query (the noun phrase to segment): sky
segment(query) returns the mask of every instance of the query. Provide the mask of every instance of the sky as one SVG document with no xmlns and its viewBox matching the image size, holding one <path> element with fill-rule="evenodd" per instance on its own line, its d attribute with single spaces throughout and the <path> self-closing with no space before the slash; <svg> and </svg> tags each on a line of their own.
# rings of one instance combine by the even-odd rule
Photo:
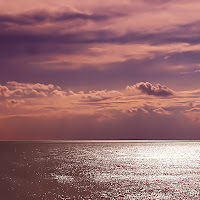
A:
<svg viewBox="0 0 200 200">
<path fill-rule="evenodd" d="M 200 11 L 200 0 L 120 0 L 83 0 L 28 0 L 0 0 L 0 133 L 0 140 L 41 140 L 106 139 L 200 139 Z"/>
</svg>

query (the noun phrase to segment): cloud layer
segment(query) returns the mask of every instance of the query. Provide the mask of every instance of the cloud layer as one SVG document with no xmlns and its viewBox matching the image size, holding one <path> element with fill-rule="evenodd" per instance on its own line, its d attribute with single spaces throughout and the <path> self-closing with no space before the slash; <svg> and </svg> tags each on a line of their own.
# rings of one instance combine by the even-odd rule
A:
<svg viewBox="0 0 200 200">
<path fill-rule="evenodd" d="M 98 137 L 119 138 L 126 134 L 123 138 L 138 138 L 142 137 L 155 138 L 174 138 L 172 134 L 187 137 L 187 132 L 195 137 L 200 129 L 198 125 L 200 102 L 199 96 L 200 72 L 200 25 L 199 21 L 200 15 L 200 2 L 196 0 L 187 1 L 169 0 L 165 1 L 147 0 L 124 0 L 120 1 L 108 0 L 97 1 L 93 0 L 82 1 L 74 0 L 60 0 L 56 2 L 52 0 L 19 0 L 14 5 L 12 1 L 1 0 L 0 5 L 0 58 L 1 62 L 0 69 L 0 126 L 5 138 L 12 138 L 12 132 L 17 139 L 19 133 L 25 134 L 37 126 L 46 133 L 49 131 L 49 138 L 62 138 L 66 133 L 71 139 L 75 134 L 77 138 L 87 138 Z M 61 135 L 55 136 L 58 128 Z M 14 129 L 7 124 L 13 124 Z M 95 136 L 91 132 L 98 132 Z"/>
<path fill-rule="evenodd" d="M 182 130 L 181 123 L 187 123 L 187 128 L 192 126 L 196 127 L 193 137 L 197 138 L 196 132 L 200 119 L 199 115 L 200 101 L 199 95 L 200 90 L 174 91 L 166 86 L 158 84 L 155 86 L 148 82 L 141 82 L 128 86 L 121 90 L 100 90 L 78 91 L 73 91 L 69 89 L 64 90 L 59 87 L 52 84 L 30 83 L 21 83 L 14 81 L 10 81 L 5 85 L 0 85 L 0 120 L 4 125 L 5 132 L 13 130 L 13 134 L 9 133 L 7 136 L 4 134 L 0 137 L 5 139 L 10 137 L 19 138 L 23 137 L 21 134 L 17 136 L 18 127 L 15 131 L 5 125 L 10 121 L 20 127 L 23 133 L 31 127 L 37 125 L 42 119 L 42 126 L 47 132 L 51 126 L 47 125 L 51 121 L 53 131 L 60 124 L 59 119 L 63 122 L 70 121 L 57 137 L 52 131 L 53 136 L 49 136 L 62 139 L 66 137 L 70 139 L 92 138 L 107 139 L 115 138 L 128 139 L 144 139 L 146 134 L 147 139 L 157 138 L 176 139 L 178 135 L 166 135 L 170 133 L 166 131 L 166 134 L 159 135 L 160 127 L 153 127 L 157 123 L 164 123 L 166 127 L 168 126 L 175 131 L 177 128 Z M 114 128 L 107 136 L 90 132 L 88 136 L 84 134 L 88 131 L 87 126 L 91 127 L 95 126 L 99 128 L 98 132 L 101 130 L 107 132 L 112 123 Z M 124 136 L 120 135 L 120 131 L 116 129 L 120 127 L 129 126 Z M 143 131 L 142 135 L 131 135 L 131 130 L 135 129 L 138 131 Z M 143 130 L 144 126 L 152 128 L 151 133 L 147 134 L 148 128 Z M 65 135 L 66 128 L 69 128 L 69 135 Z M 188 137 L 185 132 L 180 138 Z M 23 124 L 23 118 L 30 126 Z M 81 126 L 82 130 L 75 129 L 76 126 Z M 28 134 L 25 138 L 33 139 L 31 133 L 29 138 Z M 170 120 L 168 119 L 176 119 L 176 123 Z M 44 135 L 44 139 L 49 137 Z M 152 131 L 156 130 L 155 135 Z M 74 131 L 74 135 L 70 135 Z M 41 139 L 42 137 L 36 136 Z M 130 122 L 132 119 L 133 123 Z"/>
</svg>

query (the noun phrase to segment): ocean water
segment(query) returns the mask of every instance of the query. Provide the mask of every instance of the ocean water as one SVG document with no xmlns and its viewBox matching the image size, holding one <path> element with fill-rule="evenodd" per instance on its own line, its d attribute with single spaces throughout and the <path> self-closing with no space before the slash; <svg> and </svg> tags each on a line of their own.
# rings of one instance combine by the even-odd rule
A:
<svg viewBox="0 0 200 200">
<path fill-rule="evenodd" d="M 76 142 L 13 142 L 2 142 L 0 144 L 0 199 L 5 200 L 64 200 L 71 199 L 75 200 L 84 199 L 142 199 L 165 199 L 176 200 L 180 199 L 195 200 L 200 200 L 200 142 L 174 141 L 130 141 L 94 142 L 96 141 Z"/>
</svg>

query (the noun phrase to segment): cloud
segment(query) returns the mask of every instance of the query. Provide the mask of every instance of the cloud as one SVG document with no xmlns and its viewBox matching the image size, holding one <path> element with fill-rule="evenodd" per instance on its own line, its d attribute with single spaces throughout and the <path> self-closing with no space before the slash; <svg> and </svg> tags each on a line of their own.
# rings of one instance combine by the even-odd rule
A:
<svg viewBox="0 0 200 200">
<path fill-rule="evenodd" d="M 166 97 L 171 96 L 174 94 L 172 90 L 167 87 L 168 86 L 158 84 L 155 86 L 154 86 L 150 83 L 148 82 L 144 83 L 146 82 L 141 82 L 139 83 L 138 83 L 132 86 L 128 86 L 127 85 L 126 90 L 130 91 L 134 91 L 136 89 L 140 91 L 145 94 L 150 95 L 158 96 L 162 97 Z"/>
<path fill-rule="evenodd" d="M 18 102 L 17 100 L 10 100 L 10 103 L 15 104 L 19 103 Z"/>
<path fill-rule="evenodd" d="M 82 95 L 82 101 L 87 102 L 95 102 L 111 99 L 116 98 L 120 96 L 123 96 L 121 95 L 123 94 L 118 91 L 113 90 L 109 91 L 105 90 L 100 90 L 102 91 L 89 91 L 89 94 Z"/>
<path fill-rule="evenodd" d="M 48 115 L 53 117 L 58 116 L 62 116 L 66 113 L 72 115 L 91 115 L 95 113 L 99 113 L 99 119 L 104 120 L 107 118 L 116 118 L 119 112 L 136 115 L 141 113 L 152 115 L 155 113 L 161 115 L 165 114 L 170 115 L 177 113 L 182 113 L 183 116 L 187 114 L 193 105 L 187 102 L 195 102 L 195 106 L 200 103 L 199 94 L 199 90 L 176 91 L 176 92 L 166 86 L 158 84 L 155 86 L 148 82 L 141 82 L 134 84 L 136 85 L 128 86 L 122 90 L 97 90 L 81 91 L 63 90 L 59 87 L 51 84 L 33 83 L 21 83 L 14 81 L 9 81 L 6 85 L 0 87 L 0 92 L 1 96 L 0 101 L 0 105 L 8 99 L 9 103 L 3 110 L 5 111 L 0 116 L 0 117 L 12 115 L 36 115 L 34 116 Z M 12 106 L 12 112 L 8 108 Z M 23 101 L 23 104 L 19 104 L 20 101 Z M 171 96 L 169 98 L 163 98 Z"/>
<path fill-rule="evenodd" d="M 104 137 L 108 139 L 113 138 L 119 139 L 121 130 L 127 133 L 120 136 L 123 138 L 135 139 L 144 138 L 162 138 L 164 139 L 177 138 L 171 133 L 175 130 L 183 130 L 184 124 L 184 137 L 179 133 L 181 138 L 187 137 L 187 133 L 186 128 L 199 126 L 199 112 L 200 98 L 196 91 L 172 91 L 177 95 L 173 95 L 169 98 L 162 98 L 167 97 L 165 93 L 161 95 L 159 90 L 168 90 L 166 86 L 154 86 L 150 83 L 141 82 L 122 90 L 90 90 L 82 91 L 62 90 L 58 86 L 49 87 L 50 84 L 35 83 L 20 83 L 10 81 L 8 85 L 2 86 L 4 92 L 0 99 L 0 121 L 4 120 L 9 122 L 19 120 L 20 126 L 19 130 L 33 130 L 27 123 L 25 129 L 23 129 L 22 119 L 30 120 L 31 127 L 35 127 L 35 121 L 43 121 L 39 124 L 48 131 L 47 124 L 51 124 L 55 121 L 63 128 L 62 133 L 65 134 L 69 130 L 78 135 L 71 134 L 70 138 L 80 138 L 80 130 L 85 134 L 82 138 L 87 138 L 88 128 L 92 137 L 101 138 L 101 134 L 97 135 L 93 135 L 97 127 L 101 127 Z M 150 93 L 143 89 L 139 89 L 141 84 L 146 86 Z M 112 126 L 112 132 L 106 135 L 105 131 L 109 131 Z M 165 134 L 162 133 L 163 127 L 166 127 Z M 56 124 L 50 131 L 55 131 Z M 127 88 L 133 94 L 127 93 Z M 17 133 L 18 128 L 13 132 Z M 196 102 L 191 105 L 190 102 Z M 137 90 L 136 94 L 133 90 Z M 46 123 L 46 126 L 41 125 Z M 60 139 L 62 136 L 58 136 Z"/>
<path fill-rule="evenodd" d="M 123 68 L 128 60 L 149 60 L 150 63 L 153 58 L 158 58 L 158 63 L 160 56 L 168 57 L 181 52 L 198 52 L 200 48 L 199 43 L 198 24 L 195 25 L 195 20 L 190 20 L 185 24 L 182 16 L 179 11 L 179 16 L 173 15 L 177 20 L 175 24 L 170 20 L 165 20 L 169 25 L 166 30 L 160 31 L 159 27 L 163 27 L 163 22 L 170 13 L 161 14 L 163 4 L 172 14 L 176 13 L 172 2 L 158 3 L 150 6 L 148 2 L 144 1 L 135 3 L 135 2 L 128 1 L 124 2 L 114 3 L 114 8 L 117 8 L 115 14 L 109 3 L 103 2 L 101 6 L 91 2 L 87 3 L 88 7 L 81 2 L 79 6 L 77 3 L 69 2 L 67 6 L 74 8 L 66 11 L 54 11 L 49 10 L 43 11 L 39 10 L 40 7 L 38 2 L 38 10 L 30 12 L 22 9 L 19 13 L 12 15 L 8 14 L 2 14 L 0 18 L 4 27 L 0 34 L 0 40 L 1 44 L 0 51 L 1 57 L 6 60 L 9 66 L 15 66 L 17 72 L 21 65 L 20 61 L 23 60 L 22 64 L 26 71 L 38 69 L 42 68 L 45 72 L 53 69 L 59 71 L 72 69 L 79 70 L 83 68 L 106 69 L 107 65 L 112 63 L 114 67 L 116 63 L 123 63 Z M 154 30 L 144 31 L 144 27 L 152 23 L 146 23 L 146 20 L 142 20 L 142 27 L 138 27 L 140 23 L 141 18 L 149 19 L 148 16 L 153 17 L 155 13 L 161 16 L 162 20 L 157 17 Z M 176 7 L 177 10 L 187 9 L 185 1 L 183 7 Z M 102 48 L 103 52 L 98 52 L 94 50 Z M 186 26 L 188 31 L 183 31 Z M 160 71 L 164 68 L 160 65 Z M 126 29 L 121 28 L 126 25 Z M 11 58 L 16 61 L 11 62 Z M 181 62 L 180 58 L 177 62 Z M 126 13 L 123 9 L 126 8 Z M 141 70 L 138 67 L 137 71 Z M 121 33 L 124 29 L 126 31 Z"/>
<path fill-rule="evenodd" d="M 7 99 L 6 102 L 10 104 L 15 105 L 24 103 L 24 100 L 22 99 Z"/>
<path fill-rule="evenodd" d="M 200 93 L 200 89 L 194 89 L 192 90 L 179 91 L 179 96 L 182 97 L 198 98 L 199 98 Z"/>
<path fill-rule="evenodd" d="M 185 111 L 187 112 L 200 112 L 200 108 L 198 107 L 194 107 L 196 108 L 192 108 L 188 110 Z"/>
<path fill-rule="evenodd" d="M 0 23 L 5 23 L 19 25 L 34 25 L 46 23 L 54 23 L 77 20 L 84 20 L 99 21 L 103 21 L 107 19 L 108 19 L 109 16 L 105 14 L 99 15 L 101 14 L 92 14 L 77 12 L 73 12 L 69 10 L 64 12 L 55 12 L 51 13 L 47 11 L 43 10 L 45 11 L 30 12 L 26 12 L 21 14 L 11 15 L 1 14 L 0 17 Z"/>
<path fill-rule="evenodd" d="M 7 82 L 6 86 L 1 86 L 0 84 L 0 96 L 6 98 L 10 98 L 14 97 L 19 98 L 31 98 L 38 97 L 57 96 L 63 96 L 67 94 L 67 92 L 60 90 L 62 89 L 58 86 L 54 86 L 53 84 L 49 84 L 47 85 L 38 83 L 34 84 L 30 83 L 21 83 L 14 81 L 11 81 Z"/>
<path fill-rule="evenodd" d="M 50 94 L 50 95 L 55 96 L 66 96 L 67 92 L 58 90 L 53 90 Z"/>
<path fill-rule="evenodd" d="M 10 90 L 5 86 L 1 86 L 0 84 L 0 96 L 3 97 L 9 97 L 10 95 Z"/>
<path fill-rule="evenodd" d="M 134 107 L 132 108 L 127 108 L 126 107 L 125 112 L 130 113 L 142 113 L 146 114 L 149 113 L 147 110 L 141 107 L 135 107 L 137 108 Z"/>
<path fill-rule="evenodd" d="M 11 103 L 14 104 L 18 104 L 20 102 L 18 100 L 14 99 L 10 100 L 7 100 Z"/>
<path fill-rule="evenodd" d="M 155 109 L 152 111 L 158 114 L 169 114 L 169 112 L 168 112 L 161 107 Z"/>
<path fill-rule="evenodd" d="M 179 127 L 183 126 L 192 115 L 196 118 L 199 114 L 196 105 L 200 105 L 199 74 L 200 52 L 200 31 L 199 12 L 200 2 L 196 0 L 183 0 L 180 5 L 180 1 L 125 0 L 121 1 L 111 0 L 102 0 L 101 3 L 93 0 L 82 1 L 74 0 L 60 0 L 56 3 L 52 0 L 43 1 L 39 0 L 18 0 L 16 5 L 11 1 L 2 0 L 0 8 L 0 51 L 1 69 L 0 80 L 4 83 L 10 80 L 16 80 L 0 86 L 0 117 L 27 116 L 42 118 L 41 116 L 52 117 L 52 121 L 57 117 L 64 124 L 71 115 L 83 116 L 78 120 L 74 120 L 73 125 L 82 131 L 91 128 L 91 132 L 97 129 L 96 119 L 105 119 L 102 126 L 106 126 L 106 119 L 119 119 L 119 125 L 123 120 L 123 126 L 114 131 L 128 131 L 132 137 L 133 129 L 146 132 L 150 129 L 159 128 L 158 134 L 171 128 L 168 123 L 165 128 L 157 126 L 156 122 L 167 123 L 170 117 L 170 124 L 174 124 L 174 119 L 180 122 Z M 82 124 L 86 116 L 90 116 L 92 120 L 91 126 L 85 126 L 82 130 L 78 125 Z M 62 84 L 63 87 L 72 89 L 63 90 L 56 84 Z M 185 131 L 181 128 L 177 132 L 181 133 Z M 113 120 L 107 127 L 112 127 Z M 146 79 L 150 82 L 139 82 Z M 106 132 L 102 128 L 100 134 Z M 133 80 L 136 85 L 130 85 Z M 161 84 L 153 85 L 156 81 Z M 119 89 L 127 85 L 126 89 Z M 196 102 L 191 105 L 187 102 Z M 162 117 L 163 121 L 159 119 L 154 119 Z M 151 122 L 154 126 L 148 126 Z M 23 104 L 17 103 L 22 100 Z M 147 115 L 149 119 L 145 122 Z M 136 120 L 134 126 L 131 124 Z M 76 92 L 83 89 L 83 92 Z M 164 86 L 163 83 L 171 87 Z M 140 126 L 138 130 L 134 128 Z M 173 127 L 177 126 L 177 122 Z"/>
<path fill-rule="evenodd" d="M 143 115 L 120 113 L 118 111 L 116 119 L 111 118 L 103 121 L 98 120 L 100 116 L 99 113 L 94 113 L 90 115 L 80 115 L 70 116 L 68 113 L 60 118 L 51 118 L 47 120 L 46 116 L 35 117 L 31 116 L 17 116 L 4 119 L 0 119 L 2 133 L 0 137 L 3 139 L 48 139 L 62 139 L 66 140 L 73 139 L 139 139 L 164 139 L 162 140 L 171 139 L 199 139 L 199 123 L 193 124 L 186 118 L 184 118 L 180 115 L 152 115 L 148 114 Z"/>
<path fill-rule="evenodd" d="M 34 10 L 30 12 L 25 1 L 19 1 L 19 7 L 12 9 L 13 5 L 4 2 L 2 5 L 2 14 L 0 16 L 0 21 L 5 28 L 1 31 L 0 38 L 1 45 L 0 49 L 2 57 L 10 57 L 17 59 L 19 55 L 28 60 L 25 66 L 31 67 L 30 63 L 38 63 L 38 66 L 46 69 L 68 69 L 84 67 L 92 66 L 95 68 L 100 63 L 104 69 L 107 63 L 119 63 L 132 59 L 151 59 L 162 55 L 166 57 L 176 52 L 199 51 L 199 33 L 198 35 L 199 25 L 197 24 L 199 17 L 199 13 L 186 2 L 180 7 L 177 2 L 167 1 L 161 2 L 151 5 L 146 1 L 126 1 L 120 2 L 108 1 L 110 2 L 103 1 L 100 5 L 95 2 L 89 1 L 85 3 L 70 2 L 66 3 L 59 3 L 53 6 L 53 2 L 49 1 L 50 6 L 46 3 L 32 2 Z M 190 18 L 185 19 L 182 11 L 188 10 L 191 13 Z M 100 45 L 106 53 L 90 51 L 89 49 L 98 49 Z M 199 3 L 191 1 L 193 5 L 199 5 Z M 172 15 L 174 20 L 168 20 Z M 18 12 L 11 15 L 14 10 Z M 163 6 L 166 8 L 163 14 Z M 148 22 L 150 21 L 156 22 L 153 24 Z M 13 11 L 8 12 L 9 8 Z M 188 32 L 183 30 L 187 28 Z M 35 55 L 29 57 L 26 55 Z M 46 11 L 42 10 L 46 7 Z"/>
<path fill-rule="evenodd" d="M 23 94 L 29 97 L 29 98 L 34 97 L 45 97 L 48 95 L 46 93 L 42 91 L 38 91 L 34 89 L 25 91 L 24 92 Z"/>
<path fill-rule="evenodd" d="M 55 88 L 56 87 L 52 84 L 48 84 L 48 85 L 37 83 L 38 84 L 24 83 L 19 83 L 15 81 L 8 81 L 7 83 L 7 87 L 13 89 L 31 90 L 33 89 L 34 90 L 51 90 Z"/>
</svg>

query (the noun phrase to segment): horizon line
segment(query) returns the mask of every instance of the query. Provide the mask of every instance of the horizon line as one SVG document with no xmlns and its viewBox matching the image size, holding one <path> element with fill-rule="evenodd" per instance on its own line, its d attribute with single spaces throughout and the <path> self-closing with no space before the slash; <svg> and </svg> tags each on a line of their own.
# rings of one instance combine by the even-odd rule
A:
<svg viewBox="0 0 200 200">
<path fill-rule="evenodd" d="M 125 140 L 119 139 L 113 140 L 109 139 L 103 140 L 89 140 L 84 139 L 82 140 L 0 140 L 0 142 L 42 142 L 63 143 L 107 143 L 105 142 L 110 143 L 140 143 L 155 142 L 153 143 L 160 142 L 200 142 L 200 140 L 187 140 L 179 139 L 175 140 L 173 139 L 169 139 L 165 140 L 165 139 L 148 140 L 144 139 L 140 140 L 135 139 Z"/>
</svg>

